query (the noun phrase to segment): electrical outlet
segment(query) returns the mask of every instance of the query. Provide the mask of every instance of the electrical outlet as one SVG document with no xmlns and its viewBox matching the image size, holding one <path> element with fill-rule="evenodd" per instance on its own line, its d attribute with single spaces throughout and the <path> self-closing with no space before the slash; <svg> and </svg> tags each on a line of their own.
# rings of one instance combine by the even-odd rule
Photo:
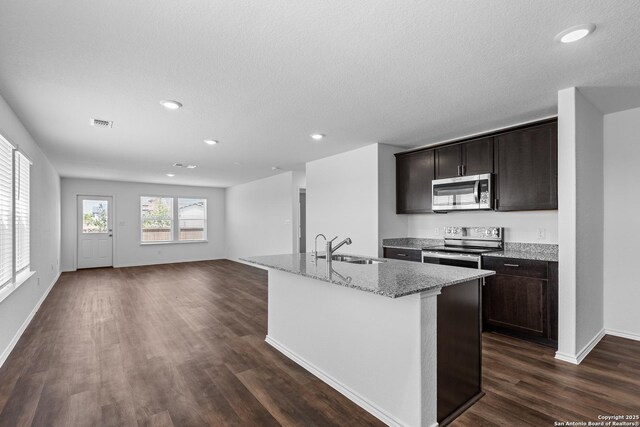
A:
<svg viewBox="0 0 640 427">
<path fill-rule="evenodd" d="M 439 227 L 435 227 L 434 229 L 434 233 L 436 236 L 440 236 L 442 234 L 441 232 L 441 228 Z"/>
<path fill-rule="evenodd" d="M 540 240 L 546 240 L 546 229 L 544 228 L 538 228 L 537 233 L 537 239 Z"/>
<path fill-rule="evenodd" d="M 157 252 L 159 256 L 160 255 L 162 254 L 162 250 L 158 250 Z"/>
</svg>

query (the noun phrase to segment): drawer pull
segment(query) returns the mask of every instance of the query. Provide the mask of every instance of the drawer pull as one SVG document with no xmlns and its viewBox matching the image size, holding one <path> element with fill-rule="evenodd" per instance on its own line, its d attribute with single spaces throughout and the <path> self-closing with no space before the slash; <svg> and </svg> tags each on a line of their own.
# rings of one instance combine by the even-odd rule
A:
<svg viewBox="0 0 640 427">
<path fill-rule="evenodd" d="M 397 256 L 406 257 L 409 255 L 402 253 L 397 253 Z"/>
<path fill-rule="evenodd" d="M 519 265 L 518 264 L 514 264 L 507 263 L 503 264 L 504 266 L 509 267 L 519 267 Z"/>
</svg>

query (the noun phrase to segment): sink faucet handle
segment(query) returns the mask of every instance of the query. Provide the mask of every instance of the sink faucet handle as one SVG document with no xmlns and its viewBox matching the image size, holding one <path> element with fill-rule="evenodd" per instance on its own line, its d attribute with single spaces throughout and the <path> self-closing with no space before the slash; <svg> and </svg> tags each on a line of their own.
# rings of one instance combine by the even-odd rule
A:
<svg viewBox="0 0 640 427">
<path fill-rule="evenodd" d="M 336 236 L 332 239 L 328 241 L 331 242 L 332 242 L 338 238 L 338 236 Z"/>
</svg>

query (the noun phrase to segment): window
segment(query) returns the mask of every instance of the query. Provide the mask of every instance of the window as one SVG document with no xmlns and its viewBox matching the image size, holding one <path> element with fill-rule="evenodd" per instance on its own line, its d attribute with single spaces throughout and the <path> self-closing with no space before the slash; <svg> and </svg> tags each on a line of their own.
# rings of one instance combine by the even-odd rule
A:
<svg viewBox="0 0 640 427">
<path fill-rule="evenodd" d="M 142 233 L 141 242 L 165 242 L 173 240 L 173 198 L 159 197 L 141 197 L 141 209 Z"/>
<path fill-rule="evenodd" d="M 206 198 L 179 198 L 155 196 L 142 196 L 140 200 L 141 204 L 141 243 L 189 242 L 206 241 L 207 235 Z M 178 226 L 174 228 L 174 218 L 177 218 Z"/>
<path fill-rule="evenodd" d="M 0 288 L 15 282 L 17 274 L 30 269 L 30 171 L 31 163 L 28 158 L 2 137 L 0 137 Z"/>
<path fill-rule="evenodd" d="M 14 163 L 15 179 L 15 233 L 16 255 L 16 272 L 20 272 L 29 268 L 30 260 L 30 161 L 21 153 L 16 151 Z"/>
<path fill-rule="evenodd" d="M 83 200 L 83 221 L 82 234 L 101 233 L 108 233 L 108 201 L 104 200 Z"/>
<path fill-rule="evenodd" d="M 13 180 L 13 148 L 9 143 L 0 138 L 0 287 L 13 280 L 13 202 L 12 198 Z"/>
<path fill-rule="evenodd" d="M 206 199 L 178 198 L 178 205 L 179 235 L 179 241 L 206 240 Z"/>
</svg>

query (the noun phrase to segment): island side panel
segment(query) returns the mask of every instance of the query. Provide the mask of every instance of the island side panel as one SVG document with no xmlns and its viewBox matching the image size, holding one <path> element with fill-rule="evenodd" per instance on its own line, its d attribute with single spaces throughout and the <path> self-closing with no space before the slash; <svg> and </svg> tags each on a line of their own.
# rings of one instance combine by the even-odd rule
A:
<svg viewBox="0 0 640 427">
<path fill-rule="evenodd" d="M 394 299 L 320 281 L 281 271 L 269 269 L 268 331 L 267 342 L 389 425 L 431 426 L 436 424 L 435 408 L 425 411 L 421 396 L 435 396 L 435 382 L 428 383 L 426 391 L 422 390 L 422 366 L 431 366 L 435 371 L 436 360 L 423 361 L 423 356 L 435 357 L 435 352 L 423 352 L 422 342 L 435 342 L 436 322 L 420 325 L 425 315 L 422 310 L 436 310 L 436 303 L 424 304 L 419 294 Z M 435 312 L 425 317 L 435 319 Z"/>
<path fill-rule="evenodd" d="M 481 388 L 481 308 L 480 303 L 481 281 L 475 280 L 442 288 L 442 293 L 438 296 L 437 309 L 438 314 L 437 321 L 438 328 L 437 337 L 437 365 L 438 401 L 437 405 L 438 421 L 441 426 L 446 425 L 458 416 L 483 395 Z"/>
</svg>

